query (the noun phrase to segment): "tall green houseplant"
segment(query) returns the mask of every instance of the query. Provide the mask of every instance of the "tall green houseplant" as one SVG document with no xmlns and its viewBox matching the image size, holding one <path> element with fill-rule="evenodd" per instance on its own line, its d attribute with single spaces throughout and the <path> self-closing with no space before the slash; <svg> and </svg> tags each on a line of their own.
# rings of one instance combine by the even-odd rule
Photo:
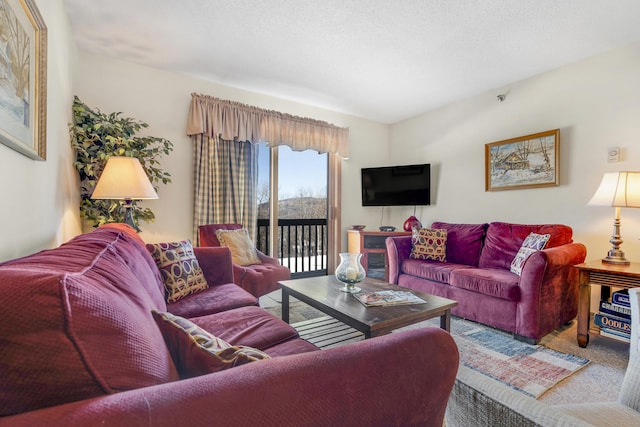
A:
<svg viewBox="0 0 640 427">
<path fill-rule="evenodd" d="M 90 226 L 94 227 L 111 222 L 121 222 L 124 214 L 118 200 L 92 200 L 91 195 L 110 156 L 122 156 L 138 158 L 156 192 L 160 183 L 167 184 L 171 182 L 171 176 L 159 167 L 161 157 L 172 152 L 173 144 L 166 139 L 150 136 L 135 136 L 141 129 L 147 128 L 149 124 L 130 118 L 122 117 L 120 112 L 108 114 L 90 108 L 74 96 L 73 113 L 73 123 L 69 124 L 72 146 L 75 152 L 75 160 L 74 165 L 80 176 L 80 215 Z M 155 216 L 151 209 L 138 207 L 134 200 L 132 208 L 133 220 L 138 226 L 138 221 L 153 222 Z"/>
</svg>

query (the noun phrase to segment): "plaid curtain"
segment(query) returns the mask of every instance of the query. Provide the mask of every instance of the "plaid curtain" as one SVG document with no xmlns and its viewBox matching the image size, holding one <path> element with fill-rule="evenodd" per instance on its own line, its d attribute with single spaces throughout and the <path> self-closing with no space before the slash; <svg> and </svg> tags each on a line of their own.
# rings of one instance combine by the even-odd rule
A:
<svg viewBox="0 0 640 427">
<path fill-rule="evenodd" d="M 211 137 L 218 135 L 227 140 L 249 141 L 253 143 L 265 142 L 270 146 L 287 145 L 296 151 L 302 151 L 310 149 L 323 153 L 335 153 L 344 158 L 348 158 L 349 130 L 322 121 L 290 115 L 204 95 L 200 95 L 193 93 L 187 123 L 187 135 L 191 136 L 201 134 Z"/>
<path fill-rule="evenodd" d="M 193 233 L 199 246 L 198 226 L 207 224 L 240 223 L 248 230 L 250 236 L 255 240 L 257 217 L 257 199 L 256 195 L 258 176 L 257 146 L 247 141 L 241 142 L 224 140 L 217 136 L 212 138 L 200 134 L 192 136 L 194 151 L 194 206 Z"/>
<path fill-rule="evenodd" d="M 194 93 L 191 101 L 187 124 L 187 135 L 191 136 L 194 146 L 194 236 L 199 245 L 198 227 L 204 224 L 241 223 L 255 242 L 257 214 L 257 149 L 253 144 L 264 142 L 271 146 L 287 145 L 296 150 L 312 149 L 321 153 L 334 153 L 343 158 L 348 158 L 349 130 L 321 121 L 286 114 Z M 339 209 L 331 208 L 334 213 L 331 229 L 339 233 Z M 333 179 L 338 186 L 329 194 L 339 195 L 340 176 Z M 334 239 L 339 249 L 340 241 L 338 233 Z M 339 174 L 340 164 L 333 172 Z"/>
</svg>

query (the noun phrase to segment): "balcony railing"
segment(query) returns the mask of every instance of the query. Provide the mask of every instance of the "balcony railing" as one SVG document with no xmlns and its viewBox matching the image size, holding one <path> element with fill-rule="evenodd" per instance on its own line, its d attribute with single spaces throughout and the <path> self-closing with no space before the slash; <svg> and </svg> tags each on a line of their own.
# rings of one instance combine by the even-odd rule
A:
<svg viewBox="0 0 640 427">
<path fill-rule="evenodd" d="M 272 256 L 277 257 L 282 265 L 287 266 L 291 271 L 293 278 L 327 275 L 327 218 L 323 219 L 278 219 L 278 254 Z M 267 253 L 270 245 L 270 224 L 268 219 L 258 219 L 256 246 L 260 251 Z"/>
</svg>

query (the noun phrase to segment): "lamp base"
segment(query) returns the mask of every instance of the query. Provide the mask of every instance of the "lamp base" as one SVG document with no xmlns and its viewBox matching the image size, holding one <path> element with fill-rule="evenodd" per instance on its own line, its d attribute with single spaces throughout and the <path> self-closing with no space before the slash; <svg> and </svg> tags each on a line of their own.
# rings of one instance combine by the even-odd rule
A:
<svg viewBox="0 0 640 427">
<path fill-rule="evenodd" d="M 135 224 L 132 213 L 132 201 L 127 199 L 124 204 L 124 210 L 125 210 L 123 222 L 128 225 L 135 229 L 137 233 L 141 232 L 141 229 Z"/>
<path fill-rule="evenodd" d="M 620 257 L 616 257 L 608 256 L 602 259 L 602 263 L 620 265 L 630 265 L 630 261 L 625 258 L 624 256 Z"/>
<path fill-rule="evenodd" d="M 615 245 L 612 249 L 608 251 L 608 253 L 606 257 L 602 259 L 603 263 L 619 265 L 629 265 L 630 261 L 626 258 L 624 253 L 620 248 L 619 250 L 619 245 Z"/>
<path fill-rule="evenodd" d="M 616 206 L 614 221 L 614 227 L 613 234 L 610 241 L 612 248 L 608 252 L 607 257 L 603 258 L 602 261 L 604 263 L 618 265 L 629 265 L 630 261 L 626 259 L 624 252 L 619 248 L 623 242 L 620 232 L 620 208 Z"/>
</svg>

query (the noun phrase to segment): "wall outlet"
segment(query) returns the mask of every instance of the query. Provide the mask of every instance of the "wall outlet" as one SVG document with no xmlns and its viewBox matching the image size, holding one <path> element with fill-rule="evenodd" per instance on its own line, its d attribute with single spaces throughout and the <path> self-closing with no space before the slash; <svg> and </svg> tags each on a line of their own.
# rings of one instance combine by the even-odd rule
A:
<svg viewBox="0 0 640 427">
<path fill-rule="evenodd" d="M 618 147 L 609 147 L 608 150 L 608 162 L 611 163 L 619 162 L 620 160 L 620 148 Z"/>
</svg>

